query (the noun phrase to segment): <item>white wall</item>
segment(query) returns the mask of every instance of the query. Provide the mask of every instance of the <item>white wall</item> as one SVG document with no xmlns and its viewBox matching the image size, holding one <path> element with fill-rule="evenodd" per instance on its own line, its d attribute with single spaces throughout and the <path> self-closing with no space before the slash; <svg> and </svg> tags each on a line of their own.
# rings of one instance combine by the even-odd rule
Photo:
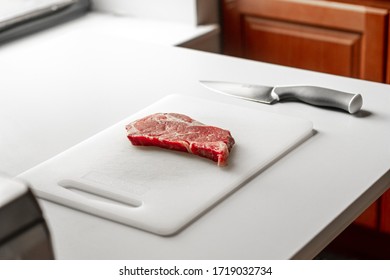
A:
<svg viewBox="0 0 390 280">
<path fill-rule="evenodd" d="M 111 13 L 124 16 L 138 17 L 148 19 L 163 20 L 174 21 L 192 25 L 216 23 L 218 19 L 218 1 L 216 0 L 92 0 L 92 8 L 98 11 Z"/>
</svg>

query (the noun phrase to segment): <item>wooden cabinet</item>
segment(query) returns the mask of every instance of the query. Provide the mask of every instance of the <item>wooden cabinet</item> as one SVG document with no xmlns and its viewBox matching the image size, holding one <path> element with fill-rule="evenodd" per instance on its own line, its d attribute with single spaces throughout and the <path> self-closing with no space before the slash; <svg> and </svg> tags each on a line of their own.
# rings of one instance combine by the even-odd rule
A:
<svg viewBox="0 0 390 280">
<path fill-rule="evenodd" d="M 305 0 L 224 0 L 222 5 L 223 13 L 223 41 L 224 53 L 261 61 L 285 65 L 374 81 L 384 82 L 387 76 L 386 72 L 388 9 L 341 3 L 333 1 Z"/>
<path fill-rule="evenodd" d="M 241 27 L 240 22 L 240 14 L 237 8 L 237 0 L 222 0 L 221 9 L 221 15 L 222 37 L 222 52 L 227 55 L 237 56 L 241 56 L 241 42 L 240 31 Z"/>
<path fill-rule="evenodd" d="M 222 48 L 224 54 L 272 63 L 307 69 L 334 74 L 380 82 L 390 83 L 390 49 L 389 40 L 390 36 L 389 19 L 390 1 L 380 0 L 337 0 L 331 1 L 317 0 L 222 0 Z M 355 224 L 362 225 L 373 230 L 390 233 L 390 189 L 376 202 L 372 205 L 356 220 Z"/>
<path fill-rule="evenodd" d="M 379 201 L 380 206 L 379 219 L 380 217 L 379 224 L 379 230 L 386 233 L 390 234 L 390 190 L 386 191 Z"/>
<path fill-rule="evenodd" d="M 336 2 L 346 3 L 351 4 L 358 5 L 366 7 L 381 8 L 379 9 L 386 10 L 390 15 L 390 1 L 388 0 L 333 0 Z M 387 39 L 385 42 L 386 45 L 385 50 L 385 74 L 386 72 L 385 81 L 386 83 L 390 83 L 390 29 L 390 17 L 388 14 L 388 21 L 386 26 L 387 30 Z"/>
</svg>

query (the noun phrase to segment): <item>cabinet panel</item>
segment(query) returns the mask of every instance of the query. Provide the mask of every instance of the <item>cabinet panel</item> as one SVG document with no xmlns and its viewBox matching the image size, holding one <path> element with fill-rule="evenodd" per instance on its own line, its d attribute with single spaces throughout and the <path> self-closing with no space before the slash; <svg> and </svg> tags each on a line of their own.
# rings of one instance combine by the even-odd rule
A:
<svg viewBox="0 0 390 280">
<path fill-rule="evenodd" d="M 383 232 L 390 234 L 390 189 L 382 195 L 380 199 L 381 199 L 380 203 L 381 207 L 380 216 L 380 230 Z"/>
<path fill-rule="evenodd" d="M 389 15 L 388 32 L 388 40 L 387 51 L 386 74 L 386 83 L 390 84 L 390 17 Z"/>
<path fill-rule="evenodd" d="M 348 32 L 321 28 L 258 18 L 248 16 L 243 19 L 244 23 L 243 35 L 244 47 L 244 57 L 267 62 L 329 73 L 346 76 L 355 77 L 359 77 L 361 34 L 353 32 Z"/>
<path fill-rule="evenodd" d="M 221 8 L 222 10 L 222 48 L 223 53 L 227 55 L 237 56 L 241 56 L 241 52 L 240 21 L 240 15 L 237 8 L 237 1 L 233 0 L 223 0 Z"/>
<path fill-rule="evenodd" d="M 378 218 L 379 205 L 378 200 L 368 207 L 354 222 L 357 225 L 363 226 L 366 228 L 368 228 L 376 231 L 378 228 L 379 223 Z"/>
</svg>

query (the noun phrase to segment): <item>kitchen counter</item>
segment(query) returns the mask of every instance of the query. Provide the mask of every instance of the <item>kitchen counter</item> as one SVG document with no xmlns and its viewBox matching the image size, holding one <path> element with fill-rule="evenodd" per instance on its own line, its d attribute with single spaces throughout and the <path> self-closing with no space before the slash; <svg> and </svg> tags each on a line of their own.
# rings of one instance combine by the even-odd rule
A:
<svg viewBox="0 0 390 280">
<path fill-rule="evenodd" d="M 323 74 L 175 47 L 143 42 L 109 28 L 100 28 L 98 21 L 91 25 L 83 18 L 0 47 L 0 70 L 1 80 L 0 125 L 2 132 L 0 139 L 0 170 L 15 176 L 127 117 L 169 94 L 182 94 L 309 120 L 314 123 L 315 135 L 276 162 L 176 235 L 163 237 L 64 207 L 44 200 L 40 200 L 52 235 L 56 259 L 290 259 L 313 258 L 333 239 L 388 188 L 390 180 L 390 89 L 388 85 Z M 361 93 L 364 99 L 363 110 L 355 115 L 329 109 L 320 108 L 296 102 L 283 102 L 271 106 L 239 100 L 212 93 L 197 82 L 202 79 L 232 81 L 265 84 L 310 84 Z"/>
</svg>

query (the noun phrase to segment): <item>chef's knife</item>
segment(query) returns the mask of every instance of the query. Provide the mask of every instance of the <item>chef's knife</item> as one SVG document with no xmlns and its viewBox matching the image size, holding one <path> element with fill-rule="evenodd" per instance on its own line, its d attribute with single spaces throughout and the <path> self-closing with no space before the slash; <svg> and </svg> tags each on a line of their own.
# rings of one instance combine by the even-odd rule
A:
<svg viewBox="0 0 390 280">
<path fill-rule="evenodd" d="M 260 85 L 245 84 L 228 82 L 212 81 L 200 81 L 201 84 L 207 88 L 217 92 L 252 101 L 264 103 L 268 104 L 272 104 L 281 100 L 295 100 L 314 105 L 319 106 L 331 107 L 341 109 L 353 114 L 357 112 L 361 109 L 363 101 L 361 94 L 356 94 L 344 92 L 332 89 L 315 86 L 307 85 L 277 86 L 273 87 Z"/>
</svg>

